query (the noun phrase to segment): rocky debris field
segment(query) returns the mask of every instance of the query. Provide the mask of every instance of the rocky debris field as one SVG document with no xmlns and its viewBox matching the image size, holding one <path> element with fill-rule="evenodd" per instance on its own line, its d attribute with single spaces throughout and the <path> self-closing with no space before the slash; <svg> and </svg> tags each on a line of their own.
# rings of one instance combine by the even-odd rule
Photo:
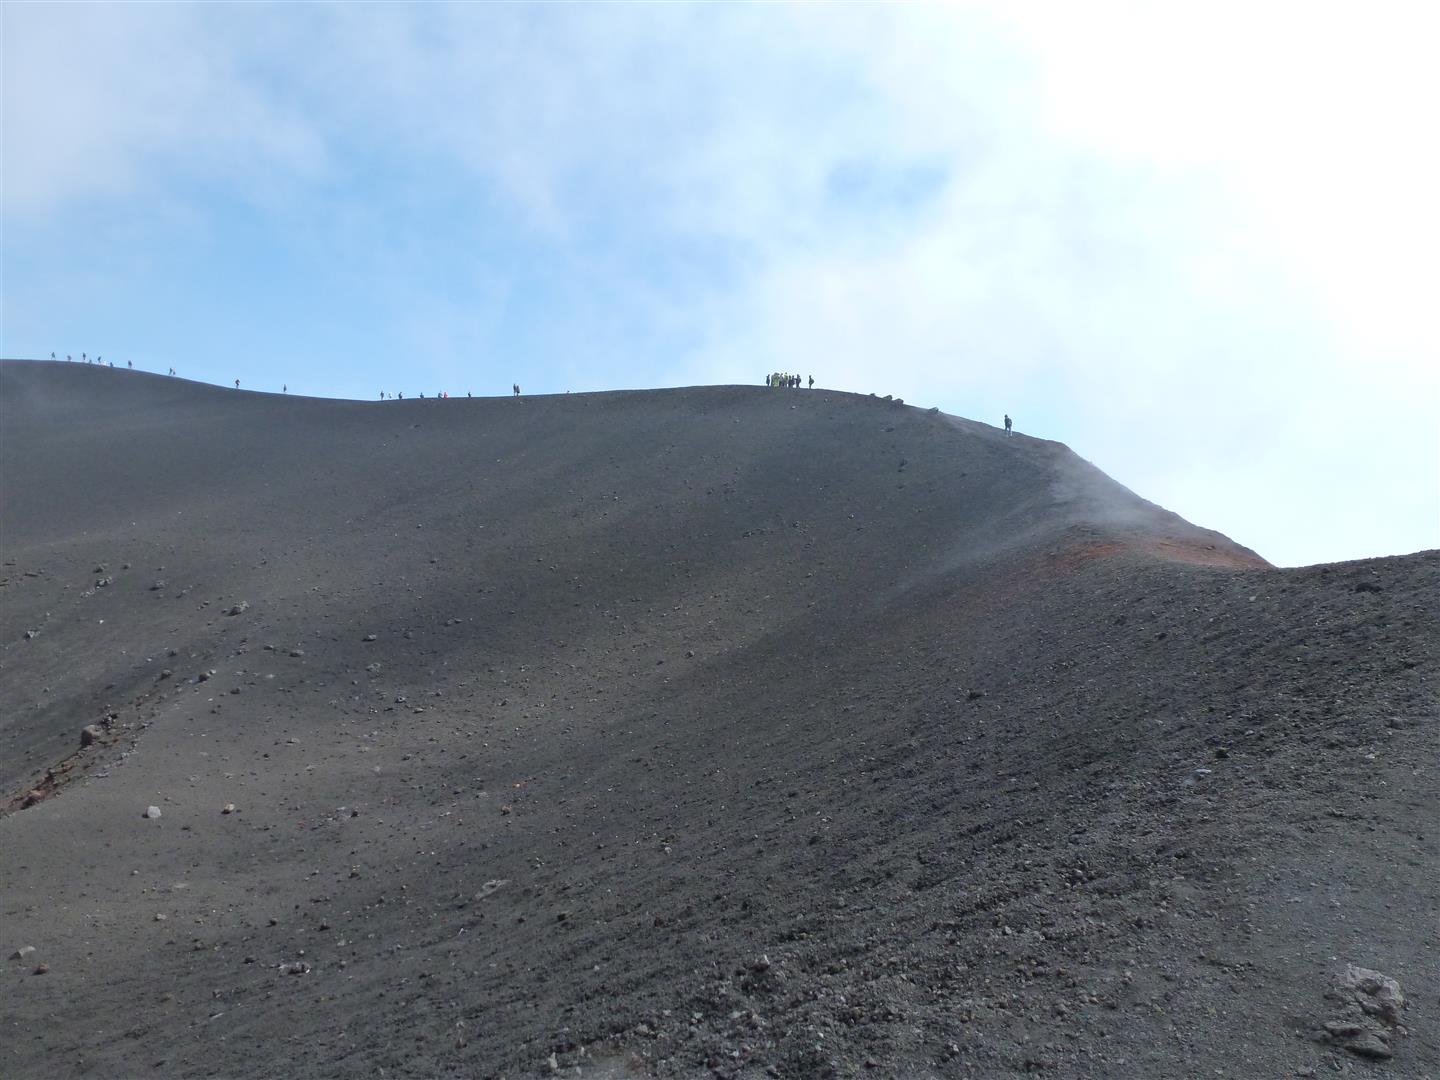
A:
<svg viewBox="0 0 1440 1080">
<path fill-rule="evenodd" d="M 4 362 L 0 379 L 0 1016 L 6 1076 L 365 1077 L 1428 1077 L 1440 1075 L 1436 746 L 1440 554 L 1283 570 L 1136 497 L 1057 445 L 877 398 L 732 387 L 539 398 L 357 403 L 265 396 L 92 367 Z"/>
</svg>

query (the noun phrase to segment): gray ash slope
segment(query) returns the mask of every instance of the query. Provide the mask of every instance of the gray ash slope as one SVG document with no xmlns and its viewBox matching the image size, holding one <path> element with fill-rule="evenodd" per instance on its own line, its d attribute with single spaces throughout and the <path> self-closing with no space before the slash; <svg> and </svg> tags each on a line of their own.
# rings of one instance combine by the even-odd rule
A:
<svg viewBox="0 0 1440 1080">
<path fill-rule="evenodd" d="M 1285 571 L 1136 497 L 1058 445 L 856 395 L 733 387 L 534 398 L 360 403 L 266 396 L 87 366 L 8 362 L 0 366 L 0 767 L 4 952 L 34 944 L 34 956 L 8 964 L 0 1024 L 10 1075 L 521 1076 L 578 1068 L 581 1075 L 1233 1075 L 1431 1075 L 1440 1070 L 1436 969 L 1436 554 Z M 1378 1066 L 1321 1042 L 1329 974 L 1347 961 L 1393 974 L 1413 1000 L 1392 1058 Z M 77 752 L 80 727 L 95 723 L 102 737 Z"/>
</svg>

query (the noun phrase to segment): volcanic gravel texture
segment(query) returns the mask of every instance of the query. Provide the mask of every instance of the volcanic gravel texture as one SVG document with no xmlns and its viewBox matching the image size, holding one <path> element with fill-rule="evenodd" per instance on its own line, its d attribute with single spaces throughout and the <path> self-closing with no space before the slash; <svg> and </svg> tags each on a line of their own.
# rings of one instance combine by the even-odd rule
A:
<svg viewBox="0 0 1440 1080">
<path fill-rule="evenodd" d="M 1057 444 L 868 396 L 759 387 L 367 403 L 268 396 L 86 365 L 0 362 L 0 803 L 0 1070 L 8 1077 L 819 1077 L 1440 1076 L 1440 802 L 1437 798 L 1440 553 L 1284 570 L 1133 495 Z M 1350 963 L 1397 980 L 1407 1004 L 1385 1012 L 1334 986 Z"/>
</svg>

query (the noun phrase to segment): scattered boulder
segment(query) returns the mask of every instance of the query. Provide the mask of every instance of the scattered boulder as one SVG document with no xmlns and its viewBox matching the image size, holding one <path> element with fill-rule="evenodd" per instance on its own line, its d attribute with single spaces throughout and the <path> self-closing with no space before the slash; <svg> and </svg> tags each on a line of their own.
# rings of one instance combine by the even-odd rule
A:
<svg viewBox="0 0 1440 1080">
<path fill-rule="evenodd" d="M 1402 1022 L 1406 1000 L 1397 981 L 1377 971 L 1349 964 L 1335 975 L 1333 985 L 1325 997 L 1341 1006 L 1344 1015 L 1324 1022 L 1322 1039 L 1359 1056 L 1382 1061 L 1393 1056 L 1395 1041 L 1408 1032 Z"/>
<path fill-rule="evenodd" d="M 485 899 L 509 884 L 509 879 L 492 879 L 484 883 L 475 895 L 475 899 Z"/>
<path fill-rule="evenodd" d="M 311 967 L 307 962 L 301 961 L 297 961 L 290 963 L 281 965 L 281 969 L 284 973 L 292 975 L 301 975 L 311 972 Z"/>
<path fill-rule="evenodd" d="M 22 946 L 10 955 L 10 960 L 26 960 L 37 952 L 36 946 Z"/>
<path fill-rule="evenodd" d="M 222 808 L 221 813 L 224 815 L 229 815 L 237 812 L 237 806 L 233 803 L 226 803 Z"/>
<path fill-rule="evenodd" d="M 245 600 L 231 606 L 226 613 L 229 616 L 237 616 L 249 609 L 249 604 Z"/>
<path fill-rule="evenodd" d="M 100 588 L 107 587 L 113 583 L 112 579 L 109 577 L 105 577 L 96 580 L 95 585 L 96 588 Z"/>
<path fill-rule="evenodd" d="M 31 629 L 27 629 L 24 633 L 25 640 L 32 640 L 38 635 L 38 631 Z"/>
<path fill-rule="evenodd" d="M 100 740 L 105 733 L 103 727 L 98 724 L 90 724 L 82 728 L 80 736 L 80 743 L 82 747 L 88 747 Z"/>
<path fill-rule="evenodd" d="M 162 580 L 157 580 L 150 586 L 149 591 L 155 592 L 156 591 L 160 591 L 166 588 L 166 582 Z"/>
<path fill-rule="evenodd" d="M 1383 1023 L 1393 1027 L 1400 1026 L 1406 1001 L 1397 981 L 1376 971 L 1348 964 L 1339 981 L 1341 990 L 1352 994 L 1364 1013 L 1377 1018 Z"/>
<path fill-rule="evenodd" d="M 288 656 L 292 658 L 302 658 L 305 654 L 303 650 L 299 648 L 293 648 L 288 651 Z"/>
<path fill-rule="evenodd" d="M 162 815 L 162 811 L 158 806 L 150 805 L 145 809 L 143 816 L 148 819 L 159 819 Z"/>
<path fill-rule="evenodd" d="M 365 634 L 362 640 L 366 642 L 373 642 L 377 640 L 377 635 L 373 633 Z"/>
</svg>

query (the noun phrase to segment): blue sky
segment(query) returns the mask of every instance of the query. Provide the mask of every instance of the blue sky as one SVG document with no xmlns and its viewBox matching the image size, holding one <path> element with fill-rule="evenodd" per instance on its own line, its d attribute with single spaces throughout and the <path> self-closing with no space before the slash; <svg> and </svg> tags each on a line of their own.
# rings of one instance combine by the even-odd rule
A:
<svg viewBox="0 0 1440 1080">
<path fill-rule="evenodd" d="M 1289 565 L 1440 547 L 1440 333 L 1437 329 L 1440 161 L 1428 132 L 1440 82 L 1427 51 L 1438 27 L 1432 5 L 1151 4 L 857 5 L 59 5 L 4 5 L 3 354 L 90 353 L 222 384 L 369 399 L 382 391 L 502 394 L 517 380 L 531 393 L 756 381 L 773 369 L 813 373 L 822 386 L 886 394 L 992 423 L 1009 410 L 1021 430 L 1063 441 L 1141 494 Z"/>
</svg>

